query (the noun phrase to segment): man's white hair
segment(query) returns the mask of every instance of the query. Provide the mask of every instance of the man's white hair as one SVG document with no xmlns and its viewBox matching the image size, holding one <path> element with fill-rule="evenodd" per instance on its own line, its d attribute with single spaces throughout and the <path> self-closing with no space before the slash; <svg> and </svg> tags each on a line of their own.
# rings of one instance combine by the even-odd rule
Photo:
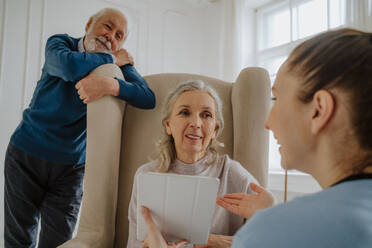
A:
<svg viewBox="0 0 372 248">
<path fill-rule="evenodd" d="M 91 28 L 94 27 L 95 24 L 97 20 L 108 12 L 115 12 L 121 14 L 128 23 L 128 20 L 126 16 L 120 10 L 113 8 L 103 8 L 96 13 L 91 16 L 92 20 Z M 128 33 L 128 27 L 127 27 L 125 35 L 126 37 Z M 126 25 L 128 26 L 128 24 Z"/>
</svg>

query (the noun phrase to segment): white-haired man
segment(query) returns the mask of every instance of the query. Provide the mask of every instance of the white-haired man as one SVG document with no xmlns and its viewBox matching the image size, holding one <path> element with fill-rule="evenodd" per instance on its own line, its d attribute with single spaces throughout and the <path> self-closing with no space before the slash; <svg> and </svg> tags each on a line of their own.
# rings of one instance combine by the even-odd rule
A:
<svg viewBox="0 0 372 248">
<path fill-rule="evenodd" d="M 121 48 L 127 36 L 127 20 L 121 12 L 115 9 L 103 9 L 91 17 L 86 25 L 86 35 L 82 38 L 76 39 L 64 34 L 54 35 L 48 39 L 45 51 L 45 63 L 29 107 L 24 111 L 22 120 L 10 139 L 5 159 L 5 221 L 4 236 L 6 248 L 31 247 L 36 247 L 38 225 L 40 220 L 41 227 L 38 248 L 56 247 L 71 238 L 76 222 L 82 196 L 82 187 L 85 159 L 86 131 L 86 104 L 105 95 L 113 95 L 136 107 L 147 109 L 155 107 L 155 97 L 145 81 L 137 72 L 133 66 L 133 60 L 126 50 Z M 109 63 L 114 63 L 119 66 L 126 80 L 89 74 L 92 70 L 101 65 Z"/>
</svg>

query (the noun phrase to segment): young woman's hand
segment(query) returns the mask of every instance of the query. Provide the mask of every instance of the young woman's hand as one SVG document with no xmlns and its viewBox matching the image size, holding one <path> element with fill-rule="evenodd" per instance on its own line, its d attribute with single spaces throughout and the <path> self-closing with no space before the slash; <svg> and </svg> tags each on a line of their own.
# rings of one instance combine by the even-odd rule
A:
<svg viewBox="0 0 372 248">
<path fill-rule="evenodd" d="M 274 205 L 275 199 L 272 193 L 264 188 L 254 183 L 251 183 L 250 186 L 253 191 L 258 194 L 251 194 L 239 193 L 227 194 L 222 197 L 218 197 L 216 201 L 218 205 L 237 215 L 238 215 L 247 219 L 254 215 L 257 210 L 268 208 Z"/>
<path fill-rule="evenodd" d="M 173 244 L 168 244 L 164 239 L 160 231 L 154 222 L 151 216 L 150 210 L 147 208 L 143 206 L 141 206 L 141 213 L 143 217 L 147 227 L 147 235 L 146 239 L 142 242 L 142 248 L 176 248 L 180 247 L 185 244 L 188 244 L 186 243 L 188 242 L 183 240 Z"/>
</svg>

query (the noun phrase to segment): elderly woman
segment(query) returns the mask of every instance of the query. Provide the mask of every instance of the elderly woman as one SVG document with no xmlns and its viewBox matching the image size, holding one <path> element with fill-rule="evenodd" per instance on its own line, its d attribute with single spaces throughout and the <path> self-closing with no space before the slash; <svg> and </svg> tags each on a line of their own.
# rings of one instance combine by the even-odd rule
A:
<svg viewBox="0 0 372 248">
<path fill-rule="evenodd" d="M 241 228 L 234 238 L 233 247 L 287 248 L 298 247 L 311 248 L 315 247 L 360 248 L 372 247 L 372 38 L 372 34 L 350 29 L 342 29 L 321 34 L 301 44 L 292 52 L 287 60 L 281 67 L 272 89 L 274 104 L 265 125 L 266 128 L 272 130 L 280 145 L 280 152 L 282 156 L 282 167 L 288 169 L 296 169 L 310 174 L 316 179 L 324 190 L 257 213 Z M 217 201 L 220 205 L 242 216 L 246 216 L 245 205 L 250 202 L 249 197 L 242 195 L 229 195 Z M 147 241 L 148 247 L 168 247 L 151 218 L 148 209 L 143 209 L 143 214 L 150 230 Z"/>
<path fill-rule="evenodd" d="M 164 138 L 158 144 L 159 152 L 158 159 L 141 166 L 136 172 L 128 214 L 129 222 L 129 233 L 128 248 L 141 247 L 141 242 L 136 240 L 137 174 L 152 171 L 190 175 L 198 175 L 219 178 L 220 182 L 218 193 L 219 197 L 229 193 L 239 192 L 244 193 L 252 193 L 263 189 L 254 183 L 250 188 L 250 183 L 258 181 L 237 162 L 224 155 L 219 156 L 216 149 L 220 143 L 216 140 L 223 128 L 224 124 L 222 113 L 221 101 L 215 90 L 201 81 L 194 81 L 179 85 L 169 96 L 166 100 L 163 111 Z M 244 224 L 244 218 L 231 214 L 221 207 L 217 206 L 214 213 L 208 244 L 214 247 L 218 245 L 222 247 L 229 247 L 231 243 L 231 236 Z M 273 202 L 272 196 L 268 194 L 266 200 L 260 208 L 271 206 Z"/>
</svg>

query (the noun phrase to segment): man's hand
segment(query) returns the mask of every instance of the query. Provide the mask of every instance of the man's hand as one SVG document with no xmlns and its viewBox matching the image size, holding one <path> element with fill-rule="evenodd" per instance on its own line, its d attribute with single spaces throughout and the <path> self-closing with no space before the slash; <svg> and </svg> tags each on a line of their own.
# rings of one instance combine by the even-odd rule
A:
<svg viewBox="0 0 372 248">
<path fill-rule="evenodd" d="M 250 186 L 253 191 L 258 194 L 249 194 L 239 193 L 227 194 L 222 197 L 218 197 L 216 201 L 218 205 L 237 215 L 238 215 L 247 219 L 254 215 L 257 210 L 268 208 L 274 205 L 275 199 L 272 193 L 254 183 L 251 183 Z"/>
<path fill-rule="evenodd" d="M 187 244 L 187 241 L 180 241 L 174 244 L 168 244 L 164 239 L 161 233 L 156 225 L 153 221 L 151 215 L 150 210 L 143 206 L 141 206 L 141 213 L 143 217 L 147 227 L 147 235 L 146 239 L 142 242 L 142 248 L 176 248 L 180 247 L 185 244 Z"/>
<path fill-rule="evenodd" d="M 119 83 L 115 79 L 108 77 L 102 76 L 95 74 L 90 74 L 79 81 L 75 86 L 78 91 L 81 100 L 86 104 L 90 102 L 94 101 L 106 95 L 110 95 L 117 96 L 119 93 Z"/>
<path fill-rule="evenodd" d="M 122 48 L 118 50 L 114 52 L 113 51 L 113 56 L 114 55 L 116 59 L 115 64 L 119 66 L 120 67 L 125 65 L 128 64 L 134 65 L 133 57 L 128 53 L 126 49 Z"/>
<path fill-rule="evenodd" d="M 226 236 L 222 235 L 210 234 L 208 238 L 208 243 L 203 245 L 194 245 L 195 248 L 227 248 L 231 247 L 232 243 L 233 236 Z"/>
</svg>

